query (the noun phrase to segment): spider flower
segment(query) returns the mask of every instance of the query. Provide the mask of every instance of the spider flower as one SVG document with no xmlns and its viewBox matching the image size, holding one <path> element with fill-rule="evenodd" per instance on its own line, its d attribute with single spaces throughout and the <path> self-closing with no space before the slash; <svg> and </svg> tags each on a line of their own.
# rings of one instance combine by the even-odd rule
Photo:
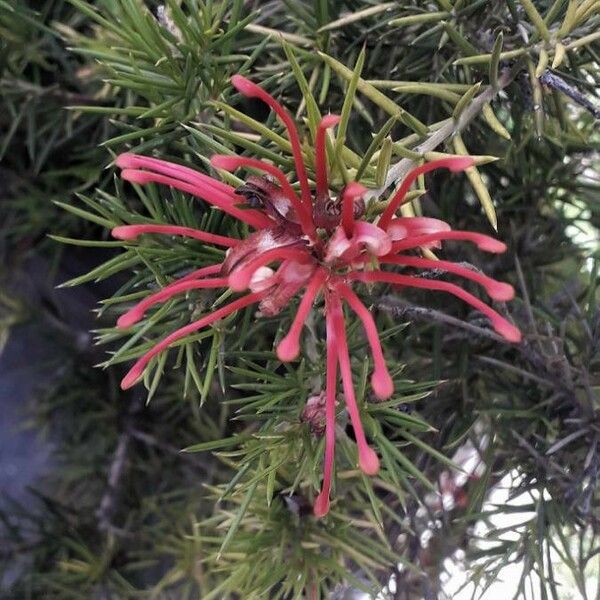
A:
<svg viewBox="0 0 600 600">
<path fill-rule="evenodd" d="M 177 341 L 237 311 L 256 303 L 262 316 L 275 316 L 299 294 L 300 300 L 287 335 L 277 344 L 276 353 L 281 362 L 298 358 L 302 328 L 316 300 L 322 296 L 326 330 L 325 435 L 324 473 L 321 490 L 313 506 L 317 517 L 328 513 L 334 456 L 338 367 L 341 376 L 342 394 L 355 435 L 359 468 L 370 476 L 379 471 L 379 458 L 367 441 L 355 395 L 344 317 L 344 305 L 361 320 L 374 364 L 370 385 L 377 399 L 389 399 L 394 390 L 372 314 L 354 291 L 355 284 L 385 284 L 447 292 L 486 315 L 496 332 L 512 343 L 522 338 L 518 329 L 485 303 L 456 284 L 415 274 L 414 269 L 445 271 L 481 285 L 491 299 L 504 302 L 513 298 L 514 288 L 454 262 L 427 259 L 414 253 L 423 248 L 439 248 L 446 239 L 473 242 L 484 252 L 503 253 L 506 245 L 484 234 L 454 230 L 444 221 L 422 217 L 396 217 L 396 212 L 417 176 L 440 167 L 460 172 L 474 164 L 470 157 L 449 157 L 423 164 L 408 174 L 376 222 L 365 221 L 363 196 L 367 189 L 357 182 L 348 183 L 336 198 L 329 195 L 326 132 L 340 121 L 336 114 L 322 117 L 315 135 L 315 186 L 308 179 L 300 137 L 291 116 L 271 95 L 245 77 L 235 75 L 231 83 L 242 95 L 263 100 L 285 124 L 291 146 L 299 190 L 298 194 L 280 169 L 269 163 L 247 157 L 218 155 L 212 157 L 212 167 L 229 171 L 245 168 L 265 173 L 265 177 L 249 176 L 243 186 L 237 189 L 187 167 L 144 156 L 127 153 L 116 158 L 124 179 L 138 184 L 161 183 L 198 197 L 256 230 L 242 240 L 185 227 L 158 225 L 129 225 L 113 228 L 113 237 L 130 241 L 144 234 L 163 234 L 189 237 L 228 249 L 223 262 L 198 269 L 145 298 L 119 318 L 117 325 L 126 329 L 142 319 L 150 307 L 190 290 L 218 288 L 242 294 L 228 304 L 169 334 L 138 359 L 121 382 L 123 390 L 136 384 L 150 361 Z"/>
</svg>

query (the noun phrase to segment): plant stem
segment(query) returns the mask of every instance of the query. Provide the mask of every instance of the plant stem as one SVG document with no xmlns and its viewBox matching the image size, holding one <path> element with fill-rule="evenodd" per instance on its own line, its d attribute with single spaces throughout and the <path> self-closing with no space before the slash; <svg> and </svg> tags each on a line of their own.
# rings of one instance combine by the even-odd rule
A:
<svg viewBox="0 0 600 600">
<path fill-rule="evenodd" d="M 421 155 L 433 150 L 445 141 L 460 132 L 482 111 L 484 106 L 492 100 L 498 93 L 512 82 L 519 70 L 516 64 L 511 68 L 503 70 L 502 74 L 498 79 L 497 89 L 490 86 L 475 98 L 468 107 L 464 109 L 457 120 L 449 119 L 447 123 L 431 134 L 413 150 Z M 370 190 L 365 197 L 369 199 L 377 198 L 385 192 L 390 186 L 394 186 L 405 177 L 410 170 L 414 167 L 415 161 L 408 158 L 401 160 L 390 168 L 385 182 L 382 187 Z"/>
</svg>

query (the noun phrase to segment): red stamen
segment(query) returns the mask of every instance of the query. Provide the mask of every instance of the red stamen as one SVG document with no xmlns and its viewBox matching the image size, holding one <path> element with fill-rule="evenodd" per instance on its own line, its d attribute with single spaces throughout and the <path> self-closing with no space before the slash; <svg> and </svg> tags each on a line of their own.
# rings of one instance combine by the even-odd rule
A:
<svg viewBox="0 0 600 600">
<path fill-rule="evenodd" d="M 258 211 L 249 209 L 245 210 L 239 208 L 235 205 L 236 201 L 234 196 L 230 196 L 218 190 L 193 183 L 189 183 L 170 177 L 149 171 L 125 169 L 121 172 L 121 177 L 125 180 L 144 185 L 151 182 L 167 185 L 198 197 L 215 206 L 239 220 L 248 224 L 256 229 L 260 229 L 271 226 L 273 222 L 269 217 Z"/>
<path fill-rule="evenodd" d="M 214 274 L 221 273 L 223 263 L 218 263 L 218 264 L 202 267 L 189 273 L 183 277 L 178 279 L 170 285 L 175 285 L 173 284 L 196 279 Z"/>
<path fill-rule="evenodd" d="M 471 157 L 460 157 L 456 156 L 437 160 L 426 163 L 415 168 L 408 173 L 395 195 L 393 196 L 381 217 L 378 224 L 384 230 L 387 228 L 397 209 L 403 202 L 409 189 L 418 176 L 439 168 L 446 168 L 453 172 L 463 171 L 475 164 Z"/>
<path fill-rule="evenodd" d="M 409 237 L 392 243 L 392 252 L 395 253 L 418 247 L 425 246 L 430 243 L 439 241 L 448 240 L 469 241 L 476 244 L 482 250 L 491 253 L 499 254 L 506 251 L 506 245 L 502 242 L 484 234 L 467 231 L 441 231 L 433 233 Z"/>
<path fill-rule="evenodd" d="M 364 186 L 356 182 L 350 182 L 344 189 L 342 195 L 342 224 L 345 232 L 348 237 L 352 237 L 354 230 L 354 201 L 359 198 L 362 197 L 367 190 Z"/>
<path fill-rule="evenodd" d="M 371 385 L 374 392 L 377 397 L 382 400 L 386 400 L 393 394 L 394 388 L 393 382 L 386 365 L 382 350 L 377 328 L 376 324 L 370 312 L 351 289 L 346 284 L 340 284 L 336 287 L 340 294 L 348 303 L 353 310 L 361 320 L 371 349 L 374 363 L 374 371 L 371 378 Z"/>
<path fill-rule="evenodd" d="M 329 511 L 329 501 L 335 450 L 335 412 L 337 385 L 337 365 L 338 361 L 334 328 L 330 311 L 326 311 L 326 327 L 327 331 L 326 350 L 326 401 L 324 469 L 321 491 L 315 500 L 313 508 L 316 517 L 324 517 Z"/>
<path fill-rule="evenodd" d="M 149 308 L 156 304 L 167 300 L 180 293 L 195 289 L 201 289 L 227 287 L 227 278 L 215 278 L 200 280 L 178 281 L 147 297 L 121 316 L 117 322 L 117 327 L 122 328 L 128 328 L 142 319 Z"/>
<path fill-rule="evenodd" d="M 228 247 L 232 247 L 238 245 L 241 241 L 233 238 L 210 233 L 188 227 L 164 225 L 140 224 L 142 225 L 134 225 L 118 226 L 112 229 L 112 236 L 118 239 L 125 240 L 131 240 L 135 239 L 140 235 L 148 233 L 157 233 L 169 235 L 175 235 L 188 237 L 212 244 Z"/>
<path fill-rule="evenodd" d="M 335 296 L 331 295 L 331 311 L 335 335 L 339 362 L 346 405 L 354 431 L 358 449 L 359 465 L 362 471 L 368 475 L 375 475 L 379 469 L 379 460 L 374 450 L 368 446 L 362 424 L 358 407 L 356 402 L 352 380 L 352 373 L 346 337 L 343 313 L 340 302 Z"/>
<path fill-rule="evenodd" d="M 280 342 L 277 347 L 277 357 L 283 362 L 293 361 L 298 355 L 300 350 L 300 337 L 302 328 L 314 301 L 322 286 L 326 276 L 326 271 L 323 269 L 318 269 L 308 284 L 306 291 L 300 302 L 295 316 L 289 331 L 285 337 Z"/>
<path fill-rule="evenodd" d="M 149 351 L 142 356 L 127 373 L 121 382 L 121 389 L 127 389 L 133 386 L 142 375 L 145 368 L 152 358 L 167 348 L 172 344 L 188 335 L 197 331 L 234 312 L 242 309 L 261 300 L 265 296 L 266 292 L 258 292 L 246 295 L 202 318 L 175 331 L 159 342 Z"/>
<path fill-rule="evenodd" d="M 330 114 L 321 119 L 318 126 L 315 139 L 315 161 L 316 183 L 316 191 L 317 197 L 328 195 L 329 191 L 327 172 L 328 163 L 325 145 L 326 135 L 326 130 L 336 125 L 340 121 L 341 117 L 337 115 Z"/>
<path fill-rule="evenodd" d="M 303 232 L 313 240 L 316 238 L 315 226 L 310 212 L 298 197 L 282 171 L 273 165 L 260 160 L 243 157 L 223 155 L 214 155 L 211 159 L 211 163 L 214 167 L 223 169 L 228 171 L 232 171 L 240 167 L 247 167 L 257 169 L 266 172 L 276 178 L 279 182 L 284 193 L 291 203 L 300 221 Z"/>
<path fill-rule="evenodd" d="M 191 272 L 187 275 L 164 287 L 159 293 L 167 292 L 169 290 L 176 289 L 185 282 L 191 281 L 214 274 L 220 273 L 222 268 L 222 263 L 206 266 Z M 124 314 L 118 319 L 117 324 L 118 328 L 128 328 L 143 317 L 143 312 L 139 318 L 135 319 L 126 315 L 133 312 L 137 307 L 135 307 Z M 142 302 L 147 302 L 155 295 L 151 295 Z M 144 311 L 153 304 L 153 302 L 144 308 Z"/>
<path fill-rule="evenodd" d="M 514 297 L 514 288 L 509 284 L 495 280 L 480 273 L 455 263 L 449 261 L 439 260 L 433 260 L 419 257 L 399 255 L 380 258 L 380 262 L 419 268 L 430 269 L 438 269 L 461 276 L 482 285 L 491 298 L 498 301 L 511 301 Z"/>
<path fill-rule="evenodd" d="M 275 261 L 292 260 L 305 263 L 312 260 L 312 256 L 304 249 L 293 247 L 278 247 L 266 251 L 247 262 L 230 273 L 228 279 L 229 287 L 234 291 L 241 291 L 248 288 L 253 274 L 259 268 Z"/>
<path fill-rule="evenodd" d="M 125 153 L 118 156 L 114 164 L 123 169 L 145 169 L 176 178 L 188 183 L 194 183 L 215 189 L 229 195 L 234 194 L 234 188 L 227 184 L 195 170 L 178 164 L 150 157 L 129 153 Z"/>
<path fill-rule="evenodd" d="M 254 97 L 258 98 L 267 104 L 280 118 L 287 129 L 291 145 L 295 163 L 296 171 L 302 194 L 302 201 L 307 209 L 311 210 L 312 205 L 311 194 L 303 159 L 300 140 L 296 126 L 293 119 L 280 103 L 275 100 L 270 94 L 248 79 L 240 75 L 234 75 L 231 79 L 232 85 L 242 94 L 247 97 Z"/>
<path fill-rule="evenodd" d="M 374 271 L 370 272 L 354 272 L 347 275 L 348 279 L 366 282 L 383 282 L 398 285 L 433 290 L 444 291 L 459 298 L 479 311 L 489 318 L 496 332 L 510 342 L 517 343 L 521 341 L 521 334 L 519 330 L 490 307 L 476 297 L 454 284 L 446 282 L 419 278 L 381 271 Z"/>
<path fill-rule="evenodd" d="M 438 219 L 427 217 L 399 217 L 393 219 L 387 227 L 387 232 L 393 241 L 397 241 L 412 237 L 419 235 L 424 235 L 434 233 L 441 231 L 451 231 L 451 226 L 447 223 Z M 440 246 L 439 242 L 431 245 L 434 246 Z"/>
</svg>

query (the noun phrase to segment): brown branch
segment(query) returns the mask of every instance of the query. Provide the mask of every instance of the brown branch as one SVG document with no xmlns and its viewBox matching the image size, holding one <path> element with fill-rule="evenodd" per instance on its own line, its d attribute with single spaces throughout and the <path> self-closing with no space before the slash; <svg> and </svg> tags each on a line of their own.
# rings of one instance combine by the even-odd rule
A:
<svg viewBox="0 0 600 600">
<path fill-rule="evenodd" d="M 120 493 L 120 487 L 126 467 L 130 444 L 131 444 L 133 427 L 132 422 L 134 416 L 144 405 L 143 395 L 136 390 L 135 395 L 130 404 L 128 412 L 123 423 L 123 428 L 119 436 L 117 445 L 115 449 L 111 463 L 108 470 L 107 485 L 96 513 L 98 520 L 98 529 L 101 531 L 122 532 L 112 522 L 112 518 L 116 510 L 118 500 Z"/>
<path fill-rule="evenodd" d="M 61 88 L 58 84 L 45 87 L 40 85 L 33 84 L 24 80 L 11 77 L 5 77 L 0 79 L 0 87 L 5 87 L 26 94 L 31 98 L 35 97 L 39 99 L 44 98 L 50 98 L 65 106 L 74 105 L 93 105 L 106 104 L 105 100 L 99 99 L 91 96 L 68 91 Z"/>
<path fill-rule="evenodd" d="M 101 499 L 99 507 L 96 513 L 98 520 L 98 529 L 105 531 L 113 530 L 111 520 L 115 511 L 118 494 L 119 484 L 123 475 L 131 437 L 130 431 L 126 430 L 121 433 L 109 470 L 106 489 Z"/>
</svg>

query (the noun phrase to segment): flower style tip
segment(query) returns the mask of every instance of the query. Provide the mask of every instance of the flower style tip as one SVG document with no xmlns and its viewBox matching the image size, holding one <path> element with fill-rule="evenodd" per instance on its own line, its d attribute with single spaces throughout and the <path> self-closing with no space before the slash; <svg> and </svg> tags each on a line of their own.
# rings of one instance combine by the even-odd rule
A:
<svg viewBox="0 0 600 600">
<path fill-rule="evenodd" d="M 348 195 L 350 198 L 355 199 L 362 197 L 368 190 L 365 186 L 355 181 L 354 181 L 347 184 L 344 189 L 344 193 Z"/>
<path fill-rule="evenodd" d="M 261 95 L 258 90 L 262 91 L 260 87 L 248 79 L 241 75 L 237 74 L 232 76 L 230 81 L 235 88 L 243 95 L 247 97 L 256 97 Z"/>
<path fill-rule="evenodd" d="M 128 152 L 126 152 L 119 155 L 116 159 L 114 163 L 116 166 L 122 169 L 125 169 L 133 167 L 135 162 L 135 154 Z"/>
<path fill-rule="evenodd" d="M 364 474 L 371 476 L 375 475 L 379 472 L 380 466 L 380 461 L 375 451 L 370 446 L 359 447 L 359 467 Z"/>
<path fill-rule="evenodd" d="M 133 367 L 123 378 L 121 381 L 120 386 L 122 390 L 127 390 L 134 386 L 141 378 L 143 373 L 143 369 Z"/>
<path fill-rule="evenodd" d="M 238 168 L 240 165 L 239 157 L 235 156 L 225 155 L 213 155 L 210 160 L 210 164 L 214 167 L 228 171 L 232 171 Z"/>
<path fill-rule="evenodd" d="M 500 241 L 488 236 L 483 236 L 476 241 L 477 245 L 480 249 L 489 253 L 500 254 L 504 253 L 507 249 L 506 244 Z"/>
<path fill-rule="evenodd" d="M 143 312 L 141 312 L 135 307 L 119 317 L 117 321 L 117 327 L 120 329 L 126 329 L 132 326 L 143 318 Z"/>
<path fill-rule="evenodd" d="M 488 294 L 491 298 L 497 301 L 502 302 L 506 302 L 511 300 L 514 298 L 515 292 L 513 286 L 507 283 L 497 281 L 490 279 L 487 283 L 485 287 Z"/>
<path fill-rule="evenodd" d="M 329 511 L 330 505 L 330 501 L 329 497 L 328 492 L 322 491 L 317 497 L 314 502 L 313 506 L 313 510 L 314 514 L 317 518 L 321 518 L 327 515 Z"/>
<path fill-rule="evenodd" d="M 121 173 L 121 178 L 132 183 L 136 183 L 142 185 L 152 182 L 153 180 L 152 174 L 148 172 L 136 169 L 124 168 Z"/>
<path fill-rule="evenodd" d="M 281 340 L 277 346 L 276 353 L 279 360 L 283 362 L 289 362 L 294 360 L 298 357 L 300 350 L 299 340 L 293 334 L 288 334 Z"/>
<path fill-rule="evenodd" d="M 522 341 L 522 335 L 520 330 L 505 319 L 501 318 L 502 319 L 496 319 L 491 322 L 495 331 L 509 342 L 517 344 Z"/>
<path fill-rule="evenodd" d="M 339 123 L 341 119 L 341 116 L 334 114 L 328 114 L 321 118 L 319 125 L 319 127 L 326 129 L 333 127 Z"/>
<path fill-rule="evenodd" d="M 386 400 L 390 398 L 394 391 L 394 385 L 391 377 L 384 364 L 384 367 L 379 369 L 374 370 L 371 379 L 371 386 L 375 394 L 379 400 Z"/>
<path fill-rule="evenodd" d="M 437 163 L 439 167 L 444 167 L 448 168 L 452 172 L 458 172 L 463 171 L 475 165 L 475 161 L 472 157 L 466 156 L 457 156 L 455 157 L 451 157 L 444 159 L 440 159 Z M 444 165 L 444 161 L 446 161 Z"/>
<path fill-rule="evenodd" d="M 120 226 L 114 227 L 111 231 L 111 235 L 116 239 L 127 241 L 136 239 L 140 234 L 139 227 L 128 225 L 130 226 Z"/>
</svg>

